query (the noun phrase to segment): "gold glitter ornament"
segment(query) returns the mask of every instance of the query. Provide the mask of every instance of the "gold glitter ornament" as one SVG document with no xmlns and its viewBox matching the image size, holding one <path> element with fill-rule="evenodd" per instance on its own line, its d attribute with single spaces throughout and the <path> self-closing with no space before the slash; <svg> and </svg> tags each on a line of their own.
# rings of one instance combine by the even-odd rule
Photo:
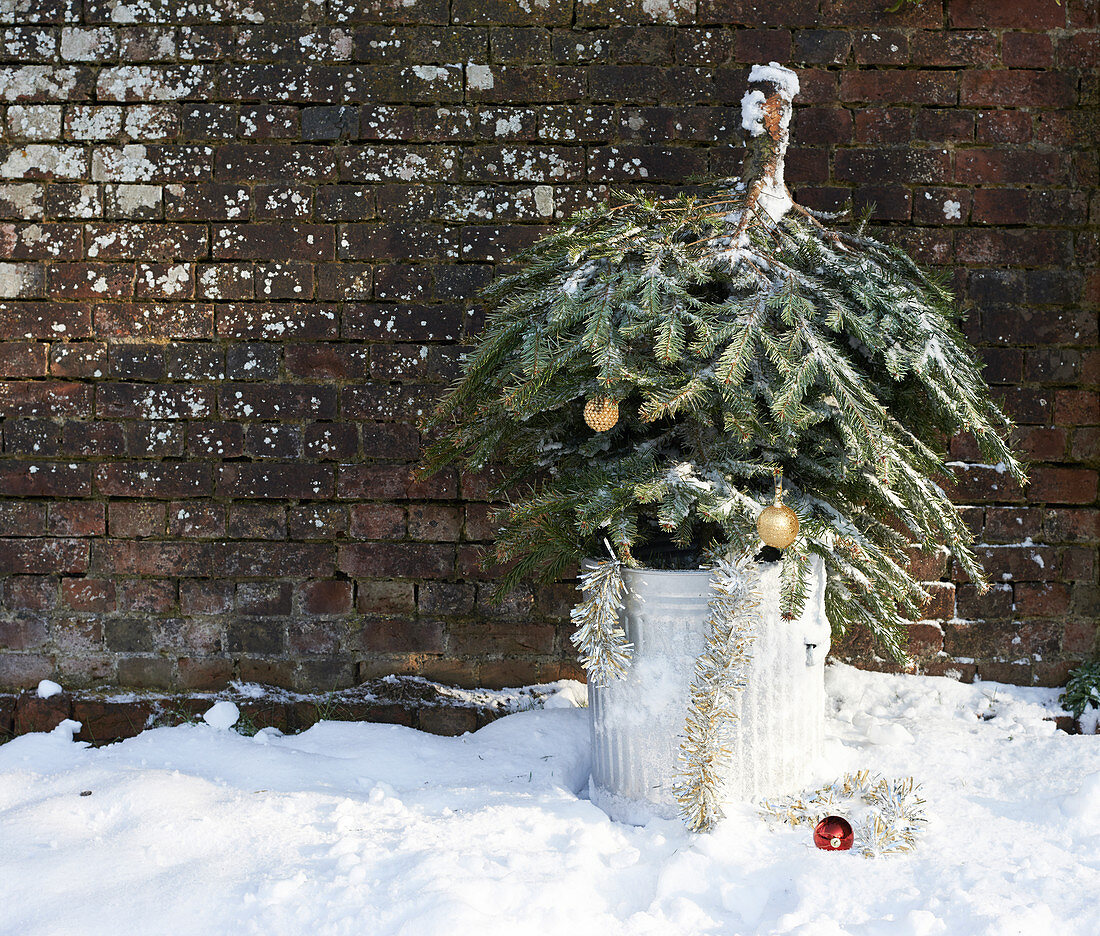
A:
<svg viewBox="0 0 1100 936">
<path fill-rule="evenodd" d="M 619 420 L 619 406 L 616 400 L 609 398 L 597 397 L 586 402 L 584 409 L 584 419 L 589 426 L 597 432 L 609 431 Z"/>
<path fill-rule="evenodd" d="M 797 537 L 799 526 L 797 514 L 789 507 L 783 504 L 782 473 L 778 469 L 775 473 L 775 502 L 763 510 L 758 517 L 757 524 L 758 532 L 765 545 L 781 550 L 791 545 Z"/>
</svg>

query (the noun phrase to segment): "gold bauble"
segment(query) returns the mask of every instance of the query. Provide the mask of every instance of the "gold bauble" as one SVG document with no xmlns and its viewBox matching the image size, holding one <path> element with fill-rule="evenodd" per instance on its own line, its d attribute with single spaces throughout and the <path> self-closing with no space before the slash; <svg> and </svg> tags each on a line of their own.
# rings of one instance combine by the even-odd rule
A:
<svg viewBox="0 0 1100 936">
<path fill-rule="evenodd" d="M 618 403 L 615 399 L 597 397 L 586 402 L 584 409 L 584 418 L 587 424 L 595 431 L 602 432 L 609 430 L 616 424 L 619 418 L 619 408 Z"/>
<path fill-rule="evenodd" d="M 786 548 L 792 544 L 797 536 L 799 528 L 799 523 L 797 515 L 790 507 L 780 504 L 774 504 L 765 508 L 758 517 L 757 526 L 760 537 L 766 545 L 781 550 Z"/>
</svg>

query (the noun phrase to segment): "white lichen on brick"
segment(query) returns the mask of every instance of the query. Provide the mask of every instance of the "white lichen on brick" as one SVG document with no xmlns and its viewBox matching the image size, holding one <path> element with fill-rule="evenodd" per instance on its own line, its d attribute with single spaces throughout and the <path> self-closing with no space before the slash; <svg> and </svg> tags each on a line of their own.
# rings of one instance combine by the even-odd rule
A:
<svg viewBox="0 0 1100 936">
<path fill-rule="evenodd" d="M 300 49 L 304 52 L 307 59 L 313 61 L 345 61 L 351 58 L 354 46 L 352 34 L 342 29 L 336 28 L 316 33 L 308 33 L 299 37 L 298 42 Z"/>
<path fill-rule="evenodd" d="M 446 80 L 449 76 L 451 72 L 447 68 L 433 65 L 417 65 L 412 68 L 413 73 L 419 79 L 431 82 L 438 80 Z"/>
<path fill-rule="evenodd" d="M 494 87 L 494 77 L 489 65 L 471 64 L 467 64 L 466 69 L 466 81 L 468 89 L 481 91 L 490 90 Z"/>
<path fill-rule="evenodd" d="M 74 196 L 70 199 L 65 208 L 65 217 L 76 219 L 87 219 L 101 217 L 104 209 L 98 185 L 92 184 L 80 184 L 76 189 Z"/>
<path fill-rule="evenodd" d="M 541 185 L 534 188 L 534 197 L 536 209 L 539 214 L 544 217 L 552 217 L 554 213 L 554 205 L 553 188 L 545 185 Z"/>
<path fill-rule="evenodd" d="M 690 22 L 693 14 L 695 5 L 693 0 L 642 0 L 642 11 L 655 22 L 661 22 L 673 25 L 683 22 Z"/>
<path fill-rule="evenodd" d="M 62 29 L 60 50 L 62 59 L 70 61 L 91 62 L 110 58 L 117 48 L 114 32 L 109 27 L 87 28 L 66 27 Z"/>
<path fill-rule="evenodd" d="M 44 189 L 41 184 L 30 182 L 25 183 L 12 183 L 0 184 L 0 210 L 9 217 L 13 216 L 25 220 L 41 219 L 44 215 Z"/>
<path fill-rule="evenodd" d="M 0 176 L 7 178 L 20 178 L 37 174 L 59 179 L 78 179 L 84 176 L 87 170 L 87 160 L 83 147 L 75 146 L 40 144 L 30 144 L 25 147 L 8 152 L 6 159 L 0 166 Z"/>
<path fill-rule="evenodd" d="M 171 298 L 187 291 L 190 280 L 190 264 L 169 265 L 162 275 L 157 275 L 157 269 L 144 264 L 139 268 L 138 275 L 143 281 L 148 292 L 164 298 Z"/>
<path fill-rule="evenodd" d="M 61 123 L 62 109 L 60 105 L 50 105 L 33 104 L 29 105 L 13 105 L 7 108 L 7 124 L 9 133 L 13 139 L 34 141 L 49 140 L 57 140 L 61 138 Z"/>
<path fill-rule="evenodd" d="M 122 131 L 123 109 L 115 105 L 100 106 L 94 105 L 77 105 L 69 108 L 66 117 L 67 134 L 73 139 L 88 140 L 115 139 Z"/>
<path fill-rule="evenodd" d="M 101 100 L 132 101 L 164 101 L 179 100 L 196 95 L 210 86 L 212 75 L 207 67 L 198 65 L 159 67 L 139 65 L 125 65 L 101 69 L 97 83 L 97 92 Z"/>
<path fill-rule="evenodd" d="M 495 136 L 503 136 L 515 134 L 520 132 L 522 128 L 522 122 L 519 114 L 513 114 L 507 117 L 500 117 L 496 120 L 495 131 Z"/>
<path fill-rule="evenodd" d="M 41 267 L 35 264 L 17 263 L 0 263 L 0 298 L 22 298 L 33 295 L 41 289 L 43 276 Z"/>
<path fill-rule="evenodd" d="M 58 67 L 47 65 L 0 66 L 0 100 L 13 102 L 21 100 L 47 100 L 64 101 L 74 96 L 82 70 L 76 67 Z"/>
<path fill-rule="evenodd" d="M 108 188 L 108 196 L 111 213 L 119 217 L 142 217 L 159 212 L 162 196 L 162 188 L 156 185 L 138 184 L 119 184 Z"/>
<path fill-rule="evenodd" d="M 147 158 L 147 148 L 139 144 L 131 144 L 122 147 L 98 148 L 93 152 L 92 171 L 92 178 L 97 181 L 113 181 L 130 182 L 147 180 L 153 178 L 157 171 L 156 165 Z"/>
<path fill-rule="evenodd" d="M 156 140 L 174 136 L 179 122 L 174 105 L 140 105 L 127 110 L 125 124 L 125 132 L 132 140 Z"/>
<path fill-rule="evenodd" d="M 37 30 L 29 37 L 25 31 L 6 29 L 0 32 L 0 46 L 6 54 L 9 60 L 16 60 L 27 54 L 25 43 L 29 39 L 33 46 L 32 53 L 36 59 L 52 59 L 56 52 L 56 38 L 52 30 L 43 29 Z M 11 0 L 0 0 L 0 21 L 9 22 L 19 19 Z"/>
<path fill-rule="evenodd" d="M 111 21 L 117 24 L 127 24 L 136 23 L 138 19 L 130 6 L 120 0 L 110 0 L 109 5 Z M 136 8 L 138 5 L 134 2 L 132 5 Z"/>
</svg>

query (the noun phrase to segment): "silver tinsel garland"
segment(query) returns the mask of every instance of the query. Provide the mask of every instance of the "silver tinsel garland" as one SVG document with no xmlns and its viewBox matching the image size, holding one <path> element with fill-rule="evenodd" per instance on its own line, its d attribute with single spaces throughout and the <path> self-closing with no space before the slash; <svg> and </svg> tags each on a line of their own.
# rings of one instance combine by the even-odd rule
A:
<svg viewBox="0 0 1100 936">
<path fill-rule="evenodd" d="M 750 645 L 756 634 L 760 601 L 758 571 L 750 556 L 745 555 L 736 560 L 718 559 L 711 567 L 711 598 L 709 605 L 707 645 L 696 662 L 685 729 L 680 751 L 681 776 L 674 789 L 684 821 L 694 831 L 710 831 L 724 815 L 721 805 L 721 786 L 729 765 L 729 738 L 738 717 L 733 704 L 737 694 L 746 687 Z"/>
<path fill-rule="evenodd" d="M 571 619 L 577 629 L 571 637 L 590 681 L 597 687 L 606 686 L 611 680 L 623 677 L 630 665 L 633 649 L 620 625 L 618 613 L 623 606 L 622 596 L 625 592 L 621 562 L 615 558 L 596 562 L 593 567 L 581 573 L 578 587 L 584 594 L 584 599 L 571 610 Z"/>
</svg>

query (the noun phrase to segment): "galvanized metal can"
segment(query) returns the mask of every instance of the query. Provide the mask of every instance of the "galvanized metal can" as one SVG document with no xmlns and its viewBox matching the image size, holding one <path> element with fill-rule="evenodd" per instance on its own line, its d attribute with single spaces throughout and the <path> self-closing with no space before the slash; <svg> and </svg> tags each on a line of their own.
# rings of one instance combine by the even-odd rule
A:
<svg viewBox="0 0 1100 936">
<path fill-rule="evenodd" d="M 679 571 L 623 569 L 627 592 L 619 620 L 635 648 L 633 663 L 626 677 L 601 688 L 588 684 L 593 753 L 590 798 L 616 820 L 640 824 L 655 816 L 673 818 L 679 813 L 673 790 L 681 769 L 679 756 L 695 663 L 706 644 L 710 576 L 705 570 Z M 780 615 L 779 563 L 760 563 L 760 624 L 751 651 L 747 686 L 734 702 L 738 717 L 732 732 L 731 765 L 722 790 L 723 801 L 732 802 L 791 792 L 806 783 L 822 750 L 824 727 L 824 660 L 829 648 L 829 629 L 824 610 L 824 570 L 820 557 L 813 557 L 810 597 L 800 618 L 785 622 Z"/>
</svg>

